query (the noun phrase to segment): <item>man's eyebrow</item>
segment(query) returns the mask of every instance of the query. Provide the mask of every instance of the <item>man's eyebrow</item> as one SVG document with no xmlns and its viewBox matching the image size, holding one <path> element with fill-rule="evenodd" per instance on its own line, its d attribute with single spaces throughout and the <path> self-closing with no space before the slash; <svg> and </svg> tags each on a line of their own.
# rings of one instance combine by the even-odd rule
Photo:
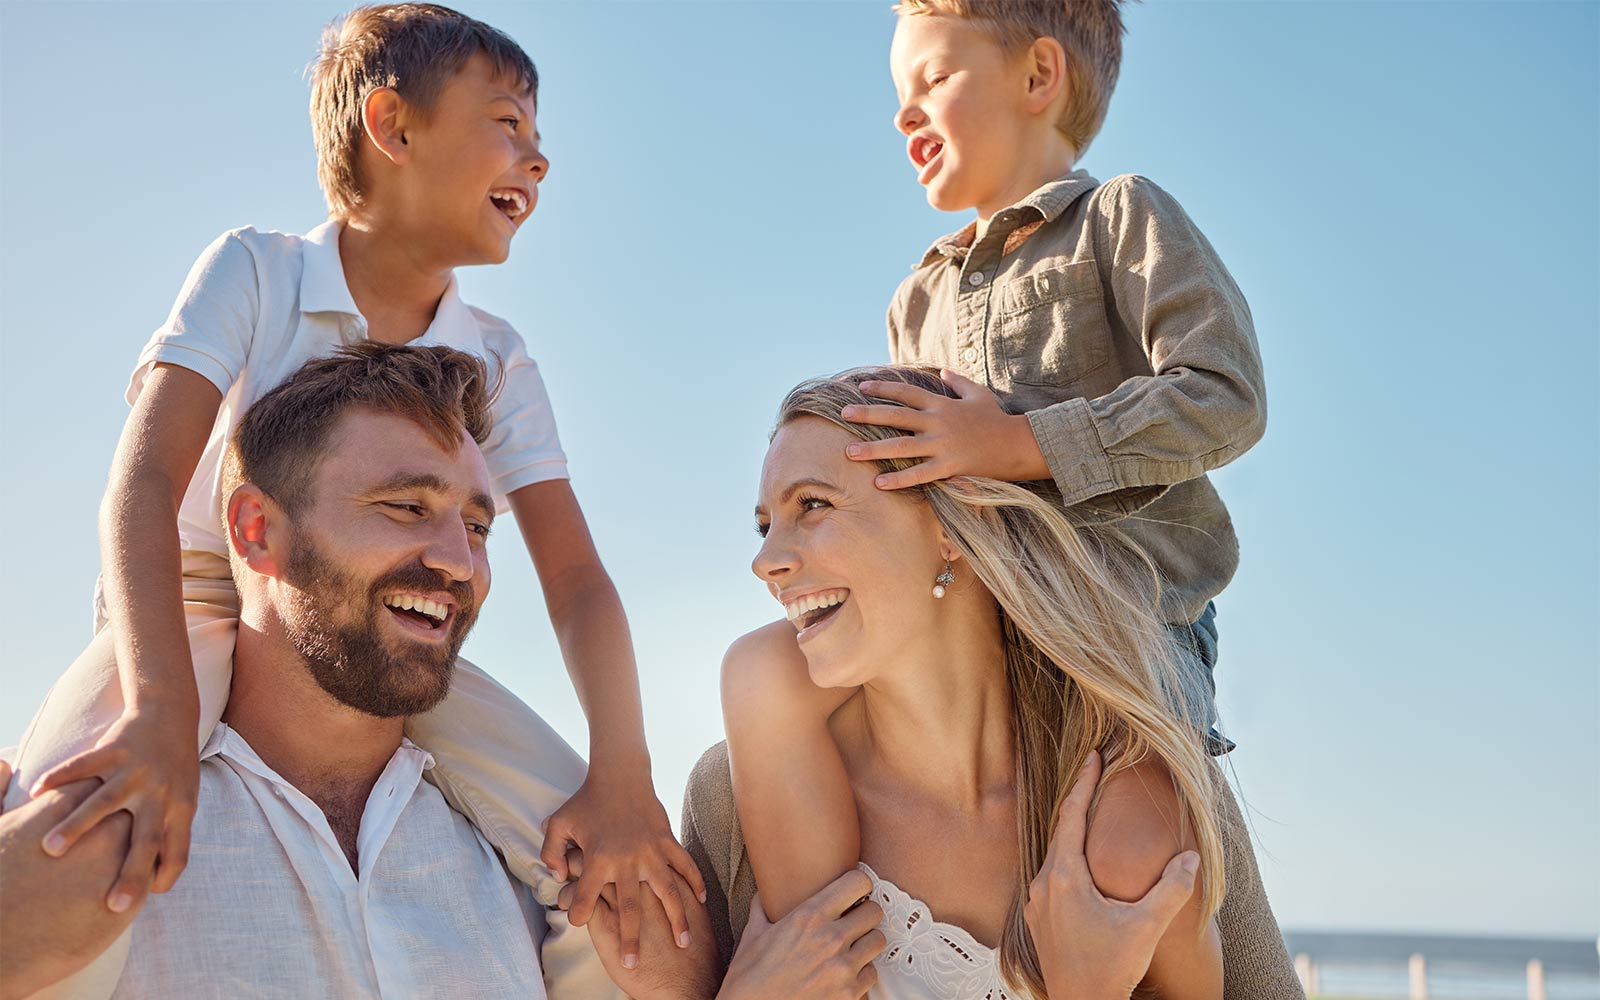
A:
<svg viewBox="0 0 1600 1000">
<path fill-rule="evenodd" d="M 779 505 L 787 503 L 799 490 L 808 486 L 821 488 L 838 492 L 839 488 L 833 484 L 821 479 L 811 478 L 803 478 L 792 483 L 779 495 Z M 755 508 L 755 513 L 758 517 L 765 512 L 765 508 L 758 503 Z"/>
<path fill-rule="evenodd" d="M 420 473 L 402 472 L 394 475 L 376 486 L 371 493 L 390 493 L 418 489 L 447 494 L 454 490 L 453 485 L 442 477 L 432 473 Z M 474 490 L 468 498 L 467 505 L 480 508 L 485 517 L 492 521 L 496 508 L 494 501 L 489 495 L 479 490 Z"/>
</svg>

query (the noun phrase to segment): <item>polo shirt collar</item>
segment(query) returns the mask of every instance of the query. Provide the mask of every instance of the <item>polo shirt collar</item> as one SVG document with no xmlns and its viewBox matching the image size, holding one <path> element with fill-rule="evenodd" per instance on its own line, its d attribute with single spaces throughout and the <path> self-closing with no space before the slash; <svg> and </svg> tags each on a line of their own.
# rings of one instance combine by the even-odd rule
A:
<svg viewBox="0 0 1600 1000">
<path fill-rule="evenodd" d="M 329 220 L 306 234 L 302 257 L 302 272 L 300 286 L 300 310 L 304 313 L 331 312 L 362 318 L 346 282 L 339 249 L 340 222 Z M 473 312 L 460 298 L 457 277 L 453 275 L 437 307 L 433 321 L 423 335 L 411 343 L 419 346 L 434 345 L 447 346 L 483 357 L 485 352 L 481 329 Z M 362 333 L 357 339 L 365 339 L 365 321 L 360 326 Z"/>
<path fill-rule="evenodd" d="M 1080 196 L 1098 186 L 1099 182 L 1084 170 L 1077 170 L 1064 177 L 1041 186 L 1020 202 L 996 214 L 994 222 L 1008 216 L 1013 223 L 1024 224 L 1030 221 L 1053 222 Z M 938 259 L 964 256 L 971 247 L 976 234 L 977 224 L 975 219 L 957 232 L 940 238 L 925 253 L 916 267 L 924 267 Z"/>
</svg>

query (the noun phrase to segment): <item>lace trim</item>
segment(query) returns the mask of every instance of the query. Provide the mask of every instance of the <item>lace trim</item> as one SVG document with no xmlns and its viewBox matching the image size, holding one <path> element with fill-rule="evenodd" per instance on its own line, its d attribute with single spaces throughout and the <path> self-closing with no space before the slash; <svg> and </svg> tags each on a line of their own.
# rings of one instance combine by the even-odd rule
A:
<svg viewBox="0 0 1600 1000">
<path fill-rule="evenodd" d="M 884 917 L 879 926 L 887 938 L 887 948 L 874 961 L 881 975 L 889 972 L 920 981 L 931 1000 L 1011 1000 L 1001 976 L 997 952 L 979 943 L 963 928 L 934 920 L 928 906 L 879 876 L 863 862 L 858 867 L 872 880 L 872 898 L 883 908 Z"/>
</svg>

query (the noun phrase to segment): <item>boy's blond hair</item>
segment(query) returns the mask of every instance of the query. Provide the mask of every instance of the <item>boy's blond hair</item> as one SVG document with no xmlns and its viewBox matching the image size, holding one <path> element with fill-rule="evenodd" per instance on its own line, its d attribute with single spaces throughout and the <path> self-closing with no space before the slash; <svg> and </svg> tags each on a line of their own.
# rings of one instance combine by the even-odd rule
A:
<svg viewBox="0 0 1600 1000">
<path fill-rule="evenodd" d="M 365 99 L 375 88 L 392 87 L 409 105 L 425 114 L 431 109 L 445 83 L 478 52 L 488 57 L 496 74 L 517 81 L 533 99 L 537 97 L 538 75 L 532 60 L 512 39 L 490 26 L 444 6 L 425 2 L 358 6 L 325 28 L 318 56 L 309 68 L 312 83 L 310 111 L 318 157 L 318 177 L 332 216 L 346 219 L 363 201 L 364 193 L 358 167 L 358 152 L 364 132 L 362 116 Z"/>
<path fill-rule="evenodd" d="M 1066 80 L 1071 95 L 1057 126 L 1081 156 L 1103 124 L 1118 77 L 1124 28 L 1120 10 L 1123 0 L 901 0 L 892 9 L 899 16 L 941 14 L 971 20 L 986 31 L 1009 53 L 1016 53 L 1043 36 L 1056 39 L 1063 47 L 1066 58 Z"/>
</svg>

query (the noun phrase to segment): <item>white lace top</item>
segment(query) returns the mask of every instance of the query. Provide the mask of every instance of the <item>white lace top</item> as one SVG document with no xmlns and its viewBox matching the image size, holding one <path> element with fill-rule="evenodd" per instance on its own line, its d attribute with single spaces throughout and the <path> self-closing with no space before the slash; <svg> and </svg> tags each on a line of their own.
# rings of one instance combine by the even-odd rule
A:
<svg viewBox="0 0 1600 1000">
<path fill-rule="evenodd" d="M 977 942 L 968 932 L 957 926 L 936 921 L 926 904 L 910 896 L 863 863 L 858 866 L 872 881 L 872 897 L 882 908 L 885 916 L 879 926 L 887 938 L 887 948 L 874 962 L 878 972 L 878 983 L 870 993 L 871 1000 L 1012 1000 L 1001 978 L 998 952 Z"/>
</svg>

